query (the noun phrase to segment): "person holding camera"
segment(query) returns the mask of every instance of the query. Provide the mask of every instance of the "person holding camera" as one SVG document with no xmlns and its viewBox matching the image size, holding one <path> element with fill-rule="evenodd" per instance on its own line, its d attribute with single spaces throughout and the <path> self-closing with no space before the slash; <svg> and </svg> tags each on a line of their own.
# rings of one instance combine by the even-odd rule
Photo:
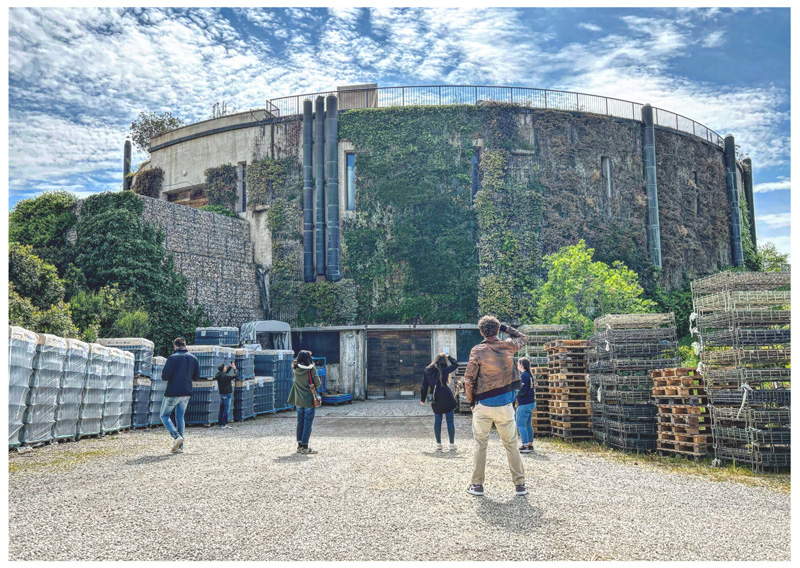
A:
<svg viewBox="0 0 800 568">
<path fill-rule="evenodd" d="M 435 415 L 434 430 L 437 446 L 436 451 L 442 452 L 441 434 L 442 416 L 446 417 L 451 452 L 455 452 L 454 437 L 455 432 L 454 423 L 454 411 L 457 403 L 449 386 L 449 375 L 458 369 L 458 363 L 456 359 L 445 353 L 439 353 L 431 364 L 425 368 L 422 381 L 420 402 L 424 406 L 429 389 L 433 400 L 431 406 Z"/>
<path fill-rule="evenodd" d="M 232 398 L 233 389 L 232 386 L 232 381 L 238 377 L 238 371 L 233 360 L 227 368 L 223 362 L 218 367 L 218 372 L 213 379 L 217 381 L 220 394 L 220 403 L 218 419 L 218 428 L 233 428 L 227 424 Z"/>
<path fill-rule="evenodd" d="M 494 316 L 483 316 L 478 323 L 479 331 L 484 338 L 481 343 L 472 348 L 464 379 L 466 399 L 472 409 L 473 417 L 472 423 L 475 442 L 474 467 L 471 483 L 466 492 L 482 497 L 488 441 L 491 427 L 494 424 L 506 450 L 510 471 L 517 495 L 524 495 L 528 493 L 525 483 L 524 468 L 518 447 L 514 410 L 512 404 L 520 387 L 520 376 L 514 360 L 514 354 L 527 342 L 527 337 L 512 327 L 502 324 Z M 499 332 L 507 333 L 508 339 L 501 341 L 497 336 Z"/>
</svg>

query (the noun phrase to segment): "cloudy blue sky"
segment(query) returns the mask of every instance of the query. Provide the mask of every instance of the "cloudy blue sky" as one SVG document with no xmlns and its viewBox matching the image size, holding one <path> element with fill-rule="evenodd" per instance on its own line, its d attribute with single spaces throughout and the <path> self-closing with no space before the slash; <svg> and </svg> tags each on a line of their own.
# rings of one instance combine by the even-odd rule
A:
<svg viewBox="0 0 800 568">
<path fill-rule="evenodd" d="M 225 100 L 230 111 L 263 107 L 267 98 L 329 89 L 345 84 L 376 82 L 383 86 L 425 84 L 491 84 L 573 90 L 653 104 L 697 120 L 722 134 L 733 133 L 742 151 L 754 160 L 758 240 L 772 240 L 782 251 L 789 251 L 790 169 L 790 18 L 788 9 L 386 9 L 122 9 L 81 9 L 12 8 L 9 14 L 9 205 L 49 189 L 65 188 L 82 195 L 120 188 L 122 145 L 131 122 L 142 110 L 170 111 L 189 122 L 210 118 L 213 102 Z"/>
</svg>

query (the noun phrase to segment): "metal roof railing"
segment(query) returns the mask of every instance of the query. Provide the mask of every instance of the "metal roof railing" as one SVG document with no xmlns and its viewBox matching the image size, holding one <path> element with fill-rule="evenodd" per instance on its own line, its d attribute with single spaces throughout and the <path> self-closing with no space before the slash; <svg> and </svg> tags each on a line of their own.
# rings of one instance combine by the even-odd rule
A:
<svg viewBox="0 0 800 568">
<path fill-rule="evenodd" d="M 267 110 L 274 116 L 289 116 L 302 114 L 303 100 L 313 100 L 319 96 L 336 95 L 339 100 L 339 110 L 427 105 L 446 105 L 467 104 L 476 105 L 486 102 L 497 102 L 517 105 L 530 108 L 549 109 L 577 112 L 584 112 L 640 121 L 642 104 L 630 101 L 585 93 L 533 88 L 497 86 L 434 85 L 430 86 L 411 86 L 381 87 L 347 90 L 336 90 L 274 98 L 267 101 Z M 655 125 L 690 134 L 722 147 L 723 137 L 708 127 L 684 116 L 662 109 L 653 107 Z"/>
</svg>

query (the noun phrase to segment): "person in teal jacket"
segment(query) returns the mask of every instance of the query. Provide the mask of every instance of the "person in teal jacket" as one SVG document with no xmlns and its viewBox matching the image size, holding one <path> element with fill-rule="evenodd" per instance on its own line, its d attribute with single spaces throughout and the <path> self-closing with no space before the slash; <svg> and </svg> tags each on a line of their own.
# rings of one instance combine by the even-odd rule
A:
<svg viewBox="0 0 800 568">
<path fill-rule="evenodd" d="M 310 390 L 312 381 L 318 394 L 321 383 L 316 368 L 312 360 L 312 352 L 305 350 L 300 350 L 292 364 L 294 379 L 287 402 L 297 408 L 297 425 L 296 436 L 298 445 L 296 453 L 309 454 L 319 453 L 312 449 L 308 445 L 315 413 L 314 396 Z"/>
</svg>

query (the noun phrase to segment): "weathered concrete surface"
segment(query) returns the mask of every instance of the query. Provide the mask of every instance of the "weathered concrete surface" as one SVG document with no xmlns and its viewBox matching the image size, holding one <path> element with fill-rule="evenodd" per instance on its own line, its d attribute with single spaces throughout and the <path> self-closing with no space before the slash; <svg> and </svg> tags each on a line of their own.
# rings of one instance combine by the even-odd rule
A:
<svg viewBox="0 0 800 568">
<path fill-rule="evenodd" d="M 472 467 L 469 417 L 456 417 L 457 453 L 435 453 L 430 410 L 416 401 L 359 403 L 321 409 L 310 440 L 319 455 L 296 455 L 294 412 L 256 418 L 227 430 L 189 428 L 185 455 L 168 454 L 169 440 L 163 428 L 43 448 L 24 455 L 10 454 L 9 495 L 9 560 L 25 560 L 651 560 L 788 560 L 790 556 L 790 496 L 767 488 L 702 479 L 561 449 L 552 443 L 537 442 L 537 453 L 524 456 L 529 496 L 515 497 L 501 443 L 493 432 L 489 445 L 485 496 L 479 499 L 465 493 Z"/>
</svg>

